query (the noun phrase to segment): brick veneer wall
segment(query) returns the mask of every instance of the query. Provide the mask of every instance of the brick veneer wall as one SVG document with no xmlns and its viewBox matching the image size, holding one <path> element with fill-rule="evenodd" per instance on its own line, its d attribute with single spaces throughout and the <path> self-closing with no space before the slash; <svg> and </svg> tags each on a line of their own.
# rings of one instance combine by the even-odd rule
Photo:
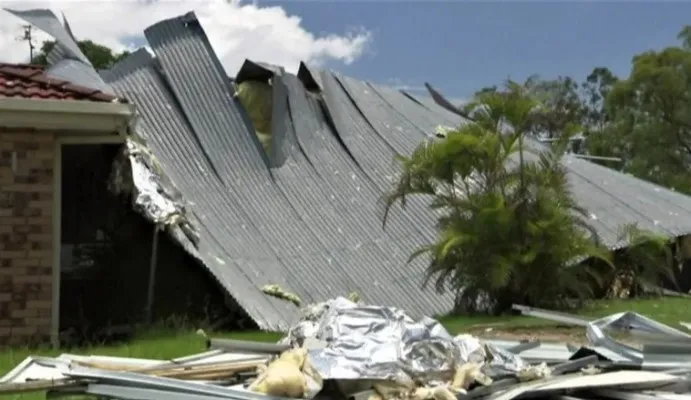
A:
<svg viewBox="0 0 691 400">
<path fill-rule="evenodd" d="M 0 346 L 48 340 L 51 329 L 52 269 L 52 239 L 54 134 L 42 132 L 17 132 L 0 130 Z"/>
</svg>

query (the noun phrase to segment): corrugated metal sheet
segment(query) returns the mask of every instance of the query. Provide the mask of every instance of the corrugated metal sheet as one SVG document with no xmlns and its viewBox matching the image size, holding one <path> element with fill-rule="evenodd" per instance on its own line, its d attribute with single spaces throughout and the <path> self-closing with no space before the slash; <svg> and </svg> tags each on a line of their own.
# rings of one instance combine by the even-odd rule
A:
<svg viewBox="0 0 691 400">
<path fill-rule="evenodd" d="M 422 235 L 412 221 L 400 214 L 392 220 L 392 230 L 383 231 L 381 224 L 381 209 L 377 206 L 381 195 L 366 177 L 355 162 L 350 158 L 325 120 L 324 115 L 315 96 L 307 93 L 295 76 L 287 75 L 282 78 L 288 88 L 290 109 L 297 140 L 301 150 L 322 180 L 321 185 L 335 201 L 337 210 L 344 216 L 345 225 L 359 233 L 361 242 L 356 245 L 369 250 L 369 254 L 363 250 L 348 258 L 351 262 L 347 264 L 349 275 L 358 277 L 358 284 L 368 292 L 376 292 L 384 304 L 391 304 L 392 300 L 399 306 L 419 315 L 447 312 L 451 303 L 451 297 L 426 293 L 422 296 L 409 296 L 420 291 L 420 276 L 425 266 L 423 259 L 407 267 L 405 265 L 411 249 L 423 243 Z M 387 282 L 393 283 L 391 296 L 376 287 L 385 287 Z"/>
<path fill-rule="evenodd" d="M 158 23 L 146 31 L 147 37 L 199 139 L 229 190 L 228 196 L 237 197 L 239 205 L 251 222 L 256 225 L 285 268 L 300 279 L 284 289 L 296 292 L 307 301 L 322 300 L 334 292 L 346 294 L 350 291 L 357 291 L 370 301 L 376 302 L 403 296 L 403 291 L 394 296 L 395 286 L 387 283 L 388 276 L 379 273 L 380 269 L 370 271 L 369 280 L 378 291 L 367 290 L 367 280 L 358 279 L 360 285 L 348 277 L 362 277 L 362 260 L 369 259 L 373 262 L 386 262 L 385 255 L 376 256 L 377 248 L 359 238 L 360 233 L 353 231 L 349 242 L 345 236 L 344 223 L 340 216 L 332 210 L 308 163 L 298 153 L 270 174 L 262 152 L 237 103 L 232 100 L 233 91 L 225 83 L 224 74 L 218 63 L 212 62 L 215 55 L 211 52 L 202 30 L 189 19 L 185 25 L 179 18 Z M 180 41 L 165 41 L 170 37 L 177 37 Z M 331 277 L 325 283 L 323 276 Z"/>
<path fill-rule="evenodd" d="M 79 60 L 88 65 L 92 64 L 82 52 L 68 30 L 62 24 L 51 10 L 47 9 L 14 10 L 5 8 L 4 10 L 24 20 L 30 24 L 40 29 L 54 38 L 57 42 L 61 43 L 63 47 L 71 58 Z"/>
<path fill-rule="evenodd" d="M 642 228 L 648 229 L 672 236 L 681 236 L 691 232 L 691 197 L 683 195 L 623 173 L 568 155 L 564 161 L 570 173 L 570 178 L 574 193 L 580 203 L 592 213 L 591 223 L 600 233 L 605 243 L 612 247 L 622 247 L 625 243 L 617 241 L 618 231 L 622 224 L 635 222 Z"/>
<path fill-rule="evenodd" d="M 430 97 L 416 95 L 403 91 L 402 92 L 404 95 L 422 106 L 434 118 L 438 118 L 445 123 L 453 127 L 468 122 L 458 115 L 451 112 L 445 108 L 439 105 Z"/>
<path fill-rule="evenodd" d="M 381 225 L 383 195 L 391 189 L 399 171 L 393 156 L 411 152 L 421 141 L 434 136 L 437 125 L 460 125 L 463 119 L 427 99 L 302 65 L 299 78 L 272 66 L 250 63 L 237 76 L 273 75 L 274 98 L 273 130 L 276 153 L 267 158 L 254 133 L 243 107 L 233 98 L 233 88 L 193 13 L 154 24 L 145 33 L 157 60 L 142 49 L 110 71 L 101 72 L 118 94 L 136 104 L 142 117 L 138 129 L 169 175 L 190 202 L 202 234 L 199 250 L 182 240 L 182 244 L 201 261 L 256 322 L 264 329 L 285 329 L 296 315 L 297 308 L 261 293 L 262 285 L 276 283 L 310 303 L 356 291 L 368 302 L 401 307 L 416 315 L 444 313 L 450 309 L 453 297 L 419 289 L 426 262 L 422 259 L 406 267 L 405 261 L 413 249 L 434 239 L 434 219 L 422 198 L 412 202 L 407 210 L 396 209 L 385 231 Z M 623 222 L 633 221 L 674 234 L 691 232 L 691 199 L 573 157 L 566 158 L 576 194 L 597 217 L 594 223 L 611 245 L 616 228 Z M 311 90 L 323 89 L 321 95 L 304 89 L 306 82 Z"/>
<path fill-rule="evenodd" d="M 420 228 L 401 213 L 392 220 L 391 230 L 384 231 L 381 225 L 382 207 L 379 201 L 383 192 L 347 153 L 326 120 L 317 96 L 307 93 L 296 76 L 279 74 L 274 79 L 274 133 L 281 160 L 268 160 L 253 133 L 243 109 L 233 98 L 233 91 L 193 14 L 160 22 L 147 29 L 146 36 L 156 57 L 156 62 L 142 49 L 115 68 L 102 74 L 118 94 L 137 104 L 141 117 L 141 133 L 172 179 L 189 200 L 202 226 L 202 246 L 198 253 L 203 262 L 263 329 L 281 329 L 292 321 L 296 308 L 277 302 L 261 292 L 262 285 L 274 283 L 297 294 L 306 302 L 318 301 L 355 291 L 367 302 L 400 306 L 415 315 L 440 314 L 450 310 L 453 297 L 419 289 L 424 260 L 405 266 L 410 249 L 425 243 Z"/>
<path fill-rule="evenodd" d="M 138 126 L 138 133 L 144 137 L 165 171 L 185 196 L 196 216 L 201 238 L 198 255 L 204 264 L 247 312 L 262 328 L 278 330 L 287 328 L 290 321 L 296 314 L 296 309 L 287 303 L 264 295 L 259 290 L 263 284 L 273 283 L 290 287 L 293 282 L 267 244 L 257 228 L 241 210 L 235 198 L 231 197 L 186 119 L 175 97 L 168 89 L 168 84 L 155 67 L 152 57 L 144 50 L 139 50 L 109 73 L 110 82 L 117 93 L 136 104 L 141 116 Z"/>
<path fill-rule="evenodd" d="M 367 106 L 358 95 L 356 91 L 348 91 L 348 87 L 334 73 L 327 71 L 320 71 L 321 80 L 323 87 L 323 99 L 336 127 L 336 133 L 360 167 L 375 184 L 383 194 L 393 189 L 400 172 L 400 167 L 394 159 L 398 151 L 404 151 L 398 146 L 399 142 L 385 140 L 399 132 L 389 134 L 381 124 L 379 118 L 389 118 L 389 114 L 372 112 L 363 108 Z M 407 209 L 403 211 L 426 238 L 434 238 L 434 217 L 427 207 L 428 202 L 424 199 L 412 196 L 408 200 Z"/>
<path fill-rule="evenodd" d="M 113 90 L 104 82 L 83 53 L 76 42 L 66 21 L 64 27 L 51 10 L 43 9 L 23 10 L 23 11 L 4 9 L 7 11 L 44 31 L 55 39 L 57 44 L 52 52 L 48 54 L 49 67 L 46 71 L 47 75 L 54 78 L 66 80 L 72 83 L 99 90 L 108 94 L 113 94 Z"/>
<path fill-rule="evenodd" d="M 108 94 L 114 94 L 113 89 L 108 86 L 102 79 L 92 66 L 84 64 L 80 61 L 68 59 L 62 59 L 47 69 L 46 72 L 48 76 L 58 79 L 63 79 L 82 86 L 99 90 Z"/>
</svg>

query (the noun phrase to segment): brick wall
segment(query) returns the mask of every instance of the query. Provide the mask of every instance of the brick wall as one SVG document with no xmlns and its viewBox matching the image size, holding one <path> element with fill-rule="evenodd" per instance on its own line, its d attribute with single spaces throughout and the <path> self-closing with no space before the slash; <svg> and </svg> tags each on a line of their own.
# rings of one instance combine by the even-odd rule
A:
<svg viewBox="0 0 691 400">
<path fill-rule="evenodd" d="M 28 343 L 47 340 L 51 330 L 52 267 L 52 207 L 54 134 L 39 132 L 26 132 L 0 131 L 0 346 L 9 344 Z"/>
</svg>

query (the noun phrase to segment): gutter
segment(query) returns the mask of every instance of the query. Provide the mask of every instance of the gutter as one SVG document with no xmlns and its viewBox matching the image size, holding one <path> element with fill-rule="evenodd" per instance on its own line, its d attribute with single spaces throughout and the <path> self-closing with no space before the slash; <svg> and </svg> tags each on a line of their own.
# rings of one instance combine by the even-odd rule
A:
<svg viewBox="0 0 691 400">
<path fill-rule="evenodd" d="M 85 100 L 71 100 L 12 98 L 0 98 L 0 128 L 11 128 L 62 131 L 67 131 L 71 134 L 80 135 L 96 135 L 113 134 L 122 136 L 126 135 L 130 126 L 134 121 L 135 111 L 135 105 L 113 102 L 97 102 Z"/>
</svg>

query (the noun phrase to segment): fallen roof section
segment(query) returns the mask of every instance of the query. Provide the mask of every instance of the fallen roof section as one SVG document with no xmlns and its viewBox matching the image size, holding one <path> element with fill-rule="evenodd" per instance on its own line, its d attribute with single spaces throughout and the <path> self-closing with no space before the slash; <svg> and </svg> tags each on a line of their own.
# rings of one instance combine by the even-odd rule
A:
<svg viewBox="0 0 691 400">
<path fill-rule="evenodd" d="M 154 64 L 154 59 L 143 49 L 133 54 L 109 73 L 110 82 L 116 92 L 137 104 L 142 116 L 139 122 L 138 130 L 169 176 L 183 194 L 197 220 L 200 240 L 197 250 L 188 246 L 210 271 L 218 281 L 238 302 L 261 328 L 273 330 L 287 329 L 289 320 L 297 315 L 295 307 L 285 302 L 263 295 L 260 290 L 264 284 L 277 284 L 290 287 L 285 270 L 279 269 L 282 265 L 271 251 L 264 238 L 255 225 L 242 212 L 237 200 L 222 182 L 218 172 L 187 120 L 176 98 L 168 88 L 168 83 Z"/>
<path fill-rule="evenodd" d="M 396 208 L 386 230 L 382 228 L 382 196 L 391 189 L 400 170 L 393 160 L 396 154 L 409 154 L 420 142 L 433 138 L 439 125 L 457 126 L 466 122 L 462 117 L 428 99 L 302 65 L 297 76 L 286 73 L 281 68 L 248 61 L 236 76 L 240 79 L 271 79 L 273 92 L 272 153 L 267 155 L 258 140 L 245 109 L 234 96 L 234 89 L 193 12 L 155 24 L 144 31 L 155 58 L 143 48 L 101 75 L 118 95 L 135 103 L 141 116 L 137 129 L 169 178 L 186 198 L 190 221 L 200 231 L 197 245 L 176 228 L 171 231 L 189 253 L 196 257 L 263 330 L 286 330 L 299 311 L 294 305 L 262 293 L 266 285 L 276 285 L 299 296 L 307 304 L 356 291 L 365 302 L 398 306 L 415 316 L 443 314 L 451 309 L 454 296 L 421 289 L 426 264 L 424 258 L 405 265 L 410 252 L 435 238 L 434 218 L 423 199 L 414 200 L 406 212 Z M 611 247 L 616 247 L 615 230 L 624 223 L 633 222 L 675 236 L 691 233 L 691 198 L 573 157 L 565 158 L 579 201 L 594 214 L 593 223 Z"/>
<path fill-rule="evenodd" d="M 400 305 L 415 315 L 445 313 L 452 307 L 452 296 L 420 290 L 420 277 L 424 269 L 423 259 L 406 268 L 409 251 L 432 237 L 430 227 L 425 238 L 418 227 L 402 213 L 397 214 L 390 233 L 381 227 L 381 198 L 385 187 L 377 187 L 367 173 L 347 153 L 322 110 L 318 96 L 308 93 L 298 79 L 277 69 L 250 63 L 237 76 L 255 76 L 262 72 L 272 76 L 275 103 L 273 121 L 274 140 L 284 159 L 268 160 L 254 135 L 244 110 L 233 96 L 233 89 L 193 14 L 158 22 L 146 30 L 146 36 L 157 59 L 156 64 L 146 51 L 140 50 L 112 70 L 102 74 L 118 94 L 136 103 L 142 116 L 138 129 L 166 171 L 184 195 L 198 217 L 200 229 L 199 257 L 234 298 L 263 329 L 284 330 L 295 317 L 296 307 L 267 296 L 261 290 L 266 284 L 275 284 L 311 303 L 331 297 L 335 293 L 346 294 L 356 291 L 365 301 Z"/>
</svg>

